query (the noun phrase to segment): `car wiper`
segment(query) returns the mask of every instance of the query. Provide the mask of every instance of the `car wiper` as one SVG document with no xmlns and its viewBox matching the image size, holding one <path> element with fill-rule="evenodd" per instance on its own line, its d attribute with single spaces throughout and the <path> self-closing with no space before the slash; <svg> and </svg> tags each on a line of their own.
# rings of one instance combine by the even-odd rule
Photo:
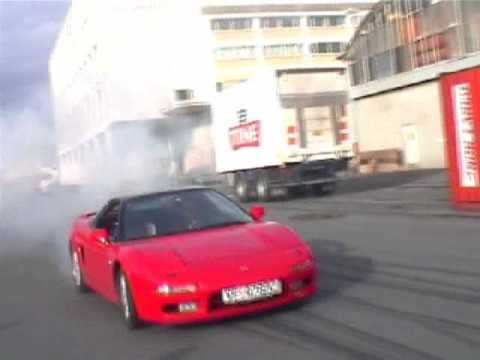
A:
<svg viewBox="0 0 480 360">
<path fill-rule="evenodd" d="M 212 228 L 223 227 L 238 225 L 248 224 L 250 222 L 246 221 L 228 221 L 230 222 L 225 222 L 209 225 L 205 227 L 198 229 L 200 230 Z"/>
</svg>

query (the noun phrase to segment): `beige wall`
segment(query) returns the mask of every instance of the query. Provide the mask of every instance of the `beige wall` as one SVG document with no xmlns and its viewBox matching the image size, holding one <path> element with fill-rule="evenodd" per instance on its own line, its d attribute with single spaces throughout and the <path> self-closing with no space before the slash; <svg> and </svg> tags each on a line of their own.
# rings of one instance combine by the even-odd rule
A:
<svg viewBox="0 0 480 360">
<path fill-rule="evenodd" d="M 281 57 L 270 57 L 263 59 L 222 60 L 218 60 L 215 62 L 216 74 L 216 82 L 227 84 L 231 82 L 235 82 L 247 80 L 256 74 L 260 70 L 267 68 L 284 68 L 321 67 L 330 68 L 334 67 L 341 68 L 345 67 L 344 63 L 336 59 L 336 55 L 325 54 L 308 57 L 299 56 Z"/>
<path fill-rule="evenodd" d="M 438 81 L 433 81 L 426 83 L 420 84 L 389 92 L 355 100 L 353 104 L 353 113 L 359 145 L 361 152 L 396 148 L 405 151 L 402 126 L 413 124 L 417 126 L 420 161 L 418 165 L 421 168 L 442 168 L 446 166 L 444 152 L 444 135 L 442 106 Z"/>
<path fill-rule="evenodd" d="M 336 42 L 347 43 L 355 30 L 355 26 L 348 24 L 343 26 L 321 27 L 307 27 L 307 15 L 303 14 L 300 27 L 287 28 L 260 28 L 259 15 L 251 16 L 246 16 L 253 18 L 253 27 L 249 29 L 227 30 L 217 30 L 212 32 L 214 48 L 245 46 L 254 46 L 256 55 L 250 59 L 223 59 L 215 61 L 216 75 L 216 83 L 227 84 L 247 80 L 253 76 L 260 70 L 266 68 L 274 69 L 320 67 L 330 68 L 335 67 L 345 67 L 345 62 L 337 60 L 339 53 L 332 53 L 318 54 L 310 53 L 309 46 L 317 42 Z M 301 54 L 289 56 L 271 57 L 263 55 L 263 47 L 270 45 L 280 45 L 282 44 L 300 44 L 304 47 Z M 214 16 L 211 18 L 222 18 L 222 16 Z M 279 16 L 279 14 L 269 14 L 273 16 Z M 263 16 L 270 15 L 264 12 Z M 293 14 L 288 12 L 286 16 Z M 300 16 L 294 12 L 293 15 Z"/>
<path fill-rule="evenodd" d="M 283 74 L 279 80 L 279 92 L 283 94 L 332 92 L 339 91 L 347 91 L 348 87 L 348 81 L 345 72 L 341 71 L 325 71 L 321 72 L 313 72 L 301 74 L 297 73 L 291 74 Z"/>
</svg>

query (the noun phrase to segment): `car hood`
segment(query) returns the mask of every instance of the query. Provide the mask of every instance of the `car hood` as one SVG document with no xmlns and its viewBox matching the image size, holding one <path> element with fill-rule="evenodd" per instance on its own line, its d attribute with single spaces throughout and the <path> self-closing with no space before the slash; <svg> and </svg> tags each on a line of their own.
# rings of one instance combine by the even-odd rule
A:
<svg viewBox="0 0 480 360">
<path fill-rule="evenodd" d="M 166 261 L 171 264 L 173 256 L 185 266 L 196 265 L 231 259 L 252 258 L 303 246 L 303 242 L 299 238 L 292 230 L 285 226 L 270 222 L 268 223 L 256 223 L 231 226 L 192 232 L 182 234 L 132 242 L 128 244 L 129 251 L 138 253 L 149 263 L 165 262 L 166 258 L 170 258 Z"/>
</svg>

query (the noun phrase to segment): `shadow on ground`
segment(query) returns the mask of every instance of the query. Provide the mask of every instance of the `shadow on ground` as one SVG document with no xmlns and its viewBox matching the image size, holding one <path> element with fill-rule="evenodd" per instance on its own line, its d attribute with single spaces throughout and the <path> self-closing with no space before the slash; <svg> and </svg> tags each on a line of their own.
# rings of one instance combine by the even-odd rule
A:
<svg viewBox="0 0 480 360">
<path fill-rule="evenodd" d="M 445 170 L 416 170 L 412 171 L 408 171 L 391 173 L 387 173 L 362 176 L 345 179 L 339 182 L 337 189 L 336 194 L 345 194 L 363 192 L 386 188 L 396 187 L 424 179 L 445 174 Z"/>
<path fill-rule="evenodd" d="M 414 170 L 407 171 L 357 176 L 340 179 L 334 191 L 330 193 L 316 194 L 310 189 L 291 189 L 289 193 L 289 199 L 278 199 L 273 202 L 287 202 L 305 198 L 327 198 L 338 195 L 359 193 L 383 189 L 393 188 L 401 186 L 408 186 L 412 183 L 412 187 L 430 187 L 447 186 L 446 175 L 445 170 Z M 441 180 L 428 180 L 433 177 L 440 177 L 445 176 L 445 181 Z M 425 180 L 426 184 L 419 185 L 415 182 L 421 182 Z"/>
<path fill-rule="evenodd" d="M 319 271 L 319 275 L 317 281 L 319 291 L 312 301 L 322 301 L 340 294 L 348 288 L 364 281 L 374 272 L 374 264 L 372 259 L 367 257 L 356 255 L 354 249 L 347 247 L 344 243 L 337 241 L 320 239 L 309 242 L 317 260 Z"/>
</svg>

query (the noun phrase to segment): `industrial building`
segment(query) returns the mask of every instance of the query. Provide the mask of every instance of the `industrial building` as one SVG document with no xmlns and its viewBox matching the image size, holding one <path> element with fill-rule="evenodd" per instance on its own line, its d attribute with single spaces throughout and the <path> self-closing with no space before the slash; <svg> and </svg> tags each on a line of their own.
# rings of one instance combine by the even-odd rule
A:
<svg viewBox="0 0 480 360">
<path fill-rule="evenodd" d="M 342 2 L 331 1 L 327 2 L 278 1 L 272 2 L 265 1 L 257 5 L 245 5 L 241 2 L 235 5 L 219 0 L 212 0 L 201 10 L 209 20 L 213 38 L 213 54 L 215 59 L 216 81 L 218 90 L 250 78 L 264 68 L 285 69 L 318 68 L 343 68 L 345 64 L 337 59 L 354 33 L 357 26 L 372 6 L 372 1 Z"/>
<path fill-rule="evenodd" d="M 425 168 L 442 168 L 446 166 L 444 124 L 439 76 L 443 73 L 459 70 L 480 64 L 480 2 L 472 0 L 459 1 L 451 0 L 384 0 L 377 3 L 361 23 L 342 58 L 349 62 L 352 106 L 361 161 L 370 161 L 380 164 L 392 160 L 392 153 L 401 153 L 399 161 L 402 167 Z M 393 164 L 384 164 L 387 169 Z"/>
<path fill-rule="evenodd" d="M 337 58 L 372 4 L 368 1 L 351 3 L 343 2 L 302 3 L 291 1 L 264 2 L 260 5 L 225 5 L 225 1 L 187 2 L 170 0 L 100 1 L 73 1 L 50 61 L 50 73 L 56 120 L 60 176 L 62 183 L 81 184 L 105 179 L 107 184 L 113 176 L 133 181 L 140 173 L 142 179 L 164 177 L 174 174 L 196 174 L 213 172 L 215 158 L 210 128 L 211 122 L 210 105 L 216 92 L 250 78 L 262 70 L 324 70 L 342 74 L 346 80 L 345 64 Z M 347 102 L 347 80 L 341 98 Z"/>
</svg>

